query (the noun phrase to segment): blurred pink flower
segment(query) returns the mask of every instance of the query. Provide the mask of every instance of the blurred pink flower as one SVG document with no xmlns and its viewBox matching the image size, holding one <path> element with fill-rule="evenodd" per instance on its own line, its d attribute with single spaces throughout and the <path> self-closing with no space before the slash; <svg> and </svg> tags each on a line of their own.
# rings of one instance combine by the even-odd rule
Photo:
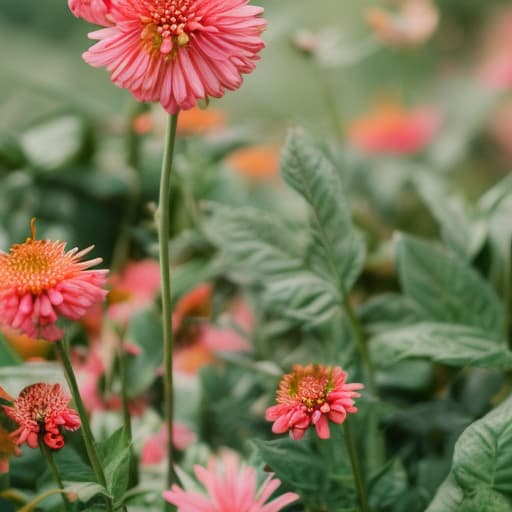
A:
<svg viewBox="0 0 512 512">
<path fill-rule="evenodd" d="M 431 142 L 439 126 L 439 115 L 431 109 L 424 107 L 417 108 L 409 111 L 402 108 L 398 103 L 386 103 L 378 105 L 367 115 L 353 121 L 348 128 L 348 137 L 351 142 L 362 151 L 375 154 L 412 154 L 421 150 Z"/>
<path fill-rule="evenodd" d="M 367 9 L 366 14 L 366 19 L 368 23 L 374 31 L 376 35 L 382 42 L 398 46 L 415 46 L 420 44 L 427 40 L 437 28 L 439 21 L 439 13 L 437 7 L 433 4 L 431 0 L 401 0 L 397 11 L 393 13 L 385 9 L 378 7 L 372 7 Z"/>
<path fill-rule="evenodd" d="M 166 459 L 167 453 L 167 429 L 164 425 L 159 432 L 147 440 L 144 445 L 141 456 L 141 463 L 144 465 L 155 465 L 159 464 Z M 197 440 L 196 435 L 185 425 L 178 422 L 173 422 L 173 445 L 179 450 L 184 450 Z"/>
<path fill-rule="evenodd" d="M 75 16 L 83 19 L 91 23 L 104 26 L 110 25 L 108 15 L 111 9 L 112 0 L 68 0 L 68 5 L 71 11 Z"/>
<path fill-rule="evenodd" d="M 125 325 L 133 314 L 139 310 L 152 304 L 160 288 L 160 271 L 158 262 L 154 260 L 148 259 L 140 261 L 128 263 L 120 274 L 116 274 L 111 277 L 110 281 L 112 289 L 108 297 L 110 305 L 108 309 L 108 316 L 113 320 L 121 325 Z"/>
<path fill-rule="evenodd" d="M 302 438 L 309 427 L 314 424 L 318 438 L 326 439 L 330 437 L 329 421 L 339 424 L 344 422 L 348 414 L 357 412 L 353 399 L 361 395 L 356 391 L 364 388 L 363 384 L 357 383 L 346 383 L 347 373 L 343 371 L 341 367 L 325 367 L 319 364 L 311 364 L 305 367 L 294 365 L 292 373 L 285 375 L 280 382 L 276 399 L 278 404 L 268 408 L 266 412 L 266 419 L 273 422 L 272 431 L 277 434 L 288 432 L 293 439 L 298 440 Z"/>
<path fill-rule="evenodd" d="M 8 417 L 18 424 L 19 428 L 11 434 L 18 445 L 25 443 L 32 448 L 38 448 L 40 435 L 44 443 L 50 448 L 56 450 L 61 449 L 64 445 L 64 439 L 61 433 L 60 428 L 72 431 L 77 430 L 80 426 L 80 419 L 76 411 L 68 407 L 71 398 L 65 394 L 59 384 L 38 383 L 25 387 L 13 402 L 12 406 L 2 406 Z"/>
<path fill-rule="evenodd" d="M 483 48 L 483 56 L 478 74 L 482 82 L 493 89 L 500 90 L 506 90 L 512 88 L 512 61 L 511 57 L 512 51 L 512 10 L 510 7 L 500 10 L 490 21 L 486 29 L 482 46 Z"/>
<path fill-rule="evenodd" d="M 107 292 L 101 288 L 106 280 L 107 270 L 87 270 L 91 267 L 101 263 L 101 258 L 85 261 L 79 261 L 92 250 L 93 246 L 78 252 L 77 247 L 65 253 L 65 242 L 35 239 L 35 225 L 32 221 L 32 237 L 27 239 L 24 243 L 13 245 L 8 253 L 0 252 L 0 322 L 23 332 L 32 338 L 42 338 L 48 341 L 55 341 L 63 338 L 63 331 L 55 325 L 60 316 L 73 320 L 78 320 L 84 316 L 91 306 L 104 300 Z"/>
<path fill-rule="evenodd" d="M 91 33 L 89 37 L 100 41 L 84 54 L 85 61 L 95 67 L 106 67 L 111 74 L 111 79 L 117 86 L 128 89 L 139 101 L 160 101 L 164 108 L 171 114 L 194 107 L 197 100 L 209 97 L 222 97 L 225 89 L 234 90 L 242 85 L 242 73 L 251 73 L 264 45 L 260 36 L 265 27 L 262 8 L 248 5 L 246 0 L 117 0 L 112 5 L 110 16 L 113 26 Z"/>
<path fill-rule="evenodd" d="M 210 315 L 211 309 L 211 301 L 213 290 L 211 283 L 203 283 L 198 286 L 183 296 L 175 305 L 172 317 L 173 330 L 176 334 L 182 327 L 183 322 L 187 317 L 192 316 L 196 317 L 199 316 L 206 317 Z"/>
<path fill-rule="evenodd" d="M 206 490 L 206 494 L 185 490 L 174 484 L 170 491 L 166 491 L 162 494 L 166 500 L 177 507 L 178 512 L 278 512 L 288 505 L 300 499 L 297 494 L 289 492 L 282 495 L 271 502 L 267 502 L 280 485 L 280 480 L 275 478 L 271 474 L 258 489 L 255 469 L 251 467 L 244 467 L 235 453 L 228 452 L 223 454 L 222 459 L 210 461 L 207 468 L 197 465 L 193 468 L 196 476 Z"/>
</svg>

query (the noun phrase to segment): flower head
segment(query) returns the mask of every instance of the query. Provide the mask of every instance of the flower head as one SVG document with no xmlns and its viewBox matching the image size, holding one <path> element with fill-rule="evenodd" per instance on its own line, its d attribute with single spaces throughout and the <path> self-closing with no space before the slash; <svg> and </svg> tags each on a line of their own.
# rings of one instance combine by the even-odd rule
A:
<svg viewBox="0 0 512 512">
<path fill-rule="evenodd" d="M 91 23 L 104 26 L 110 25 L 108 15 L 112 6 L 112 0 L 68 0 L 68 5 L 70 9 L 75 16 L 83 19 Z"/>
<path fill-rule="evenodd" d="M 77 430 L 80 426 L 80 420 L 76 411 L 68 407 L 71 398 L 65 394 L 59 384 L 36 383 L 23 389 L 11 406 L 2 406 L 8 417 L 18 424 L 19 428 L 11 434 L 18 446 L 25 443 L 32 448 L 38 447 L 40 439 L 50 448 L 56 450 L 61 449 L 64 445 L 64 439 L 61 432 L 61 428 L 72 431 Z"/>
<path fill-rule="evenodd" d="M 363 384 L 357 383 L 346 383 L 347 373 L 343 371 L 341 367 L 325 367 L 319 364 L 311 364 L 305 367 L 294 365 L 292 373 L 284 375 L 281 381 L 277 393 L 277 405 L 269 407 L 266 412 L 266 419 L 273 422 L 272 431 L 277 434 L 288 432 L 293 439 L 301 439 L 310 425 L 314 425 L 319 438 L 326 439 L 330 437 L 329 420 L 340 425 L 344 422 L 348 414 L 357 412 L 353 399 L 361 395 L 356 391 L 364 388 Z"/>
<path fill-rule="evenodd" d="M 202 483 L 206 490 L 206 495 L 196 492 L 185 490 L 174 484 L 170 490 L 163 493 L 164 498 L 169 502 L 177 507 L 178 512 L 278 512 L 299 498 L 297 494 L 289 492 L 278 497 L 270 503 L 266 503 L 280 485 L 280 480 L 270 475 L 258 489 L 255 468 L 242 466 L 237 455 L 230 452 L 225 452 L 219 461 L 211 460 L 207 468 L 196 465 L 194 469 L 197 479 Z"/>
<path fill-rule="evenodd" d="M 432 139 L 439 125 L 439 117 L 435 111 L 425 107 L 407 110 L 395 102 L 387 102 L 378 105 L 367 115 L 355 120 L 349 127 L 348 137 L 351 142 L 364 152 L 376 154 L 413 154 L 423 149 Z"/>
<path fill-rule="evenodd" d="M 32 338 L 42 338 L 48 341 L 54 341 L 62 338 L 64 332 L 55 325 L 60 316 L 75 320 L 80 319 L 92 305 L 103 300 L 107 292 L 101 288 L 105 281 L 107 270 L 87 270 L 102 262 L 101 258 L 85 261 L 80 260 L 92 250 L 93 246 L 78 252 L 77 248 L 65 252 L 65 242 L 35 239 L 35 228 L 32 222 L 32 237 L 27 239 L 24 243 L 13 245 L 8 253 L 0 252 L 0 322 L 23 332 Z"/>
<path fill-rule="evenodd" d="M 19 449 L 15 443 L 11 435 L 7 430 L 0 426 L 0 474 L 7 473 L 9 469 L 9 459 L 14 456 L 19 454 Z"/>
<path fill-rule="evenodd" d="M 254 68 L 259 53 L 264 46 L 260 36 L 266 24 L 260 16 L 263 12 L 262 8 L 247 5 L 247 0 L 118 0 L 113 3 L 110 15 L 113 26 L 91 33 L 89 37 L 100 41 L 84 54 L 85 61 L 95 67 L 106 67 L 111 74 L 111 79 L 117 86 L 128 89 L 139 101 L 160 101 L 164 108 L 171 114 L 194 107 L 198 98 L 221 97 L 225 90 L 235 90 L 241 86 L 243 73 L 250 73 Z"/>
<path fill-rule="evenodd" d="M 228 164 L 241 175 L 251 181 L 257 181 L 274 180 L 279 177 L 280 161 L 280 150 L 279 146 L 271 145 L 259 145 L 257 146 L 247 147 L 235 150 L 227 159 Z"/>
</svg>

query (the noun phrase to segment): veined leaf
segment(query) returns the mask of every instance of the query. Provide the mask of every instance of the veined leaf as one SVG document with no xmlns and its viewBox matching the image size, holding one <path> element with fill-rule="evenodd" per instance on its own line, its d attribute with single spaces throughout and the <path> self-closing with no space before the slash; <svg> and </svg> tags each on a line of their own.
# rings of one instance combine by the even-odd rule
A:
<svg viewBox="0 0 512 512">
<path fill-rule="evenodd" d="M 340 176 L 336 172 L 331 162 L 299 131 L 293 131 L 290 136 L 283 151 L 281 168 L 284 180 L 301 195 L 311 206 L 313 217 L 312 232 L 313 236 L 312 259 L 313 270 L 330 279 L 334 278 L 343 292 L 348 292 L 357 278 L 363 267 L 365 255 L 365 247 L 363 239 L 353 226 L 349 204 L 344 194 Z"/>
<path fill-rule="evenodd" d="M 401 236 L 397 245 L 397 262 L 400 281 L 405 294 L 415 300 L 429 315 L 433 321 L 472 326 L 485 330 L 488 338 L 503 341 L 504 309 L 496 293 L 486 281 L 472 268 L 448 253 L 428 242 L 409 236 Z"/>
<path fill-rule="evenodd" d="M 459 511 L 464 497 L 462 491 L 455 480 L 452 472 L 451 471 L 438 490 L 433 500 L 425 512 L 455 512 Z"/>
<path fill-rule="evenodd" d="M 458 484 L 465 493 L 471 493 L 480 486 L 484 486 L 507 497 L 512 500 L 512 398 L 508 400 L 481 419 L 473 423 L 462 433 L 455 446 L 452 471 Z"/>
<path fill-rule="evenodd" d="M 476 328 L 449 324 L 424 322 L 410 326 L 387 331 L 373 338 L 370 344 L 370 349 L 376 364 L 387 366 L 409 358 L 426 358 L 432 361 L 452 366 L 465 366 L 488 367 L 507 369 L 512 368 L 512 353 L 504 347 L 497 345 L 495 341 L 486 337 L 486 333 Z"/>
</svg>

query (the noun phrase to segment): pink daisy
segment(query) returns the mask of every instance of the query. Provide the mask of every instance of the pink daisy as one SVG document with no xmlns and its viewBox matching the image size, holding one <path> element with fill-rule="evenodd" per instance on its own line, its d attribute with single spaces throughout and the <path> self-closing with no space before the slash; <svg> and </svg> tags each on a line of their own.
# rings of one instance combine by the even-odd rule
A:
<svg viewBox="0 0 512 512">
<path fill-rule="evenodd" d="M 197 478 L 206 489 L 206 495 L 190 490 L 185 490 L 174 484 L 170 490 L 163 493 L 164 498 L 169 502 L 177 507 L 177 512 L 278 512 L 299 498 L 297 494 L 289 492 L 278 497 L 270 503 L 266 503 L 280 485 L 280 480 L 270 475 L 258 489 L 255 468 L 242 466 L 237 455 L 230 452 L 225 452 L 220 460 L 210 462 L 207 468 L 196 465 L 194 471 Z"/>
<path fill-rule="evenodd" d="M 38 448 L 40 439 L 50 448 L 56 450 L 61 449 L 64 445 L 64 439 L 61 433 L 61 428 L 72 431 L 77 430 L 80 426 L 80 419 L 76 411 L 68 407 L 71 398 L 65 394 L 59 384 L 36 383 L 23 389 L 18 398 L 14 400 L 12 406 L 3 406 L 5 413 L 20 427 L 11 434 L 18 446 L 25 443 L 32 448 Z"/>
<path fill-rule="evenodd" d="M 302 438 L 309 427 L 314 424 L 318 437 L 327 440 L 330 436 L 329 421 L 339 424 L 344 422 L 348 414 L 357 412 L 353 399 L 361 395 L 356 391 L 364 388 L 363 384 L 357 383 L 346 384 L 347 374 L 341 367 L 325 367 L 319 364 L 311 364 L 305 367 L 294 365 L 292 373 L 284 375 L 281 381 L 277 393 L 277 405 L 269 407 L 266 412 L 266 419 L 273 422 L 272 431 L 277 434 L 288 432 L 293 439 L 298 440 Z"/>
<path fill-rule="evenodd" d="M 141 465 L 156 465 L 162 463 L 167 458 L 167 445 L 168 435 L 167 428 L 164 424 L 159 432 L 147 439 L 143 447 L 141 455 Z M 179 450 L 184 450 L 198 439 L 195 434 L 185 424 L 177 422 L 173 422 L 173 445 Z"/>
<path fill-rule="evenodd" d="M 68 0 L 68 5 L 71 11 L 76 17 L 81 18 L 88 22 L 99 25 L 106 26 L 111 25 L 108 16 L 112 6 L 112 0 Z"/>
<path fill-rule="evenodd" d="M 111 79 L 117 86 L 128 89 L 139 101 L 159 101 L 170 114 L 193 108 L 199 98 L 222 97 L 225 90 L 235 90 L 242 85 L 241 73 L 249 73 L 254 69 L 258 54 L 264 46 L 260 36 L 265 27 L 265 22 L 260 16 L 263 12 L 262 8 L 247 5 L 247 0 L 118 0 L 113 3 L 110 15 L 113 25 L 90 34 L 91 39 L 99 40 L 84 56 L 85 61 L 95 67 L 106 67 L 111 74 Z"/>
<path fill-rule="evenodd" d="M 28 238 L 24 243 L 12 246 L 8 254 L 0 251 L 0 322 L 23 332 L 33 338 L 42 338 L 48 341 L 55 341 L 63 337 L 63 331 L 55 325 L 60 316 L 79 321 L 93 304 L 103 301 L 107 292 L 101 288 L 106 279 L 107 270 L 86 270 L 102 262 L 101 258 L 85 261 L 79 261 L 94 248 L 92 246 L 79 252 L 77 248 L 65 252 L 66 242 L 35 239 L 35 228 L 32 222 L 32 238 Z"/>
</svg>

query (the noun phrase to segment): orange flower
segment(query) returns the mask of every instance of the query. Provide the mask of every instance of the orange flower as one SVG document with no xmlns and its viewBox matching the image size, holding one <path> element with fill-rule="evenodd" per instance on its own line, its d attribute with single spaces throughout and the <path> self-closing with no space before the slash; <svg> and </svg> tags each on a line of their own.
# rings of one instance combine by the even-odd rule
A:
<svg viewBox="0 0 512 512">
<path fill-rule="evenodd" d="M 9 470 L 9 459 L 14 456 L 19 455 L 20 451 L 14 441 L 11 434 L 0 425 L 0 474 L 7 473 Z"/>
<path fill-rule="evenodd" d="M 202 135 L 224 127 L 227 122 L 227 114 L 219 109 L 212 108 L 202 109 L 195 107 L 196 108 L 181 112 L 177 129 L 179 135 Z"/>
<path fill-rule="evenodd" d="M 413 154 L 424 148 L 432 139 L 439 125 L 439 115 L 431 109 L 422 107 L 411 110 L 405 110 L 399 103 L 389 102 L 378 105 L 367 115 L 353 121 L 348 130 L 348 138 L 355 146 L 365 152 L 379 154 L 383 153 L 396 154 Z"/>
<path fill-rule="evenodd" d="M 0 322 L 23 332 L 32 338 L 40 337 L 52 342 L 62 338 L 64 332 L 55 325 L 60 316 L 79 321 L 93 304 L 100 302 L 105 298 L 107 292 L 101 288 L 105 281 L 107 270 L 87 270 L 91 267 L 101 263 L 101 257 L 86 262 L 80 260 L 94 248 L 91 246 L 81 251 L 76 248 L 65 252 L 66 242 L 43 240 L 36 240 L 35 223 L 33 218 L 32 225 L 32 235 L 24 243 L 13 245 L 8 253 L 0 252 Z"/>
<path fill-rule="evenodd" d="M 280 161 L 280 148 L 276 145 L 255 145 L 257 146 L 246 147 L 236 150 L 227 158 L 227 162 L 230 167 L 244 177 L 250 180 L 271 180 L 279 177 Z"/>
<path fill-rule="evenodd" d="M 273 422 L 272 431 L 277 434 L 289 432 L 291 437 L 297 440 L 302 438 L 309 427 L 314 424 L 318 437 L 325 440 L 330 437 L 329 421 L 341 425 L 345 420 L 348 414 L 357 412 L 353 399 L 361 396 L 357 391 L 363 388 L 363 384 L 346 382 L 348 375 L 341 367 L 325 367 L 319 364 L 311 364 L 305 367 L 294 365 L 292 373 L 285 375 L 280 382 L 276 399 L 278 404 L 268 408 L 266 412 L 266 419 Z"/>
<path fill-rule="evenodd" d="M 429 38 L 436 29 L 439 22 L 439 13 L 436 7 L 433 5 L 431 0 L 401 0 L 399 10 L 394 13 L 382 8 L 376 7 L 369 8 L 366 12 L 366 20 L 377 36 L 382 42 L 399 46 L 414 46 L 422 43 Z"/>
<path fill-rule="evenodd" d="M 52 347 L 50 343 L 43 339 L 34 339 L 24 334 L 20 334 L 18 331 L 5 327 L 1 327 L 0 332 L 11 347 L 23 360 L 45 359 Z"/>
</svg>

